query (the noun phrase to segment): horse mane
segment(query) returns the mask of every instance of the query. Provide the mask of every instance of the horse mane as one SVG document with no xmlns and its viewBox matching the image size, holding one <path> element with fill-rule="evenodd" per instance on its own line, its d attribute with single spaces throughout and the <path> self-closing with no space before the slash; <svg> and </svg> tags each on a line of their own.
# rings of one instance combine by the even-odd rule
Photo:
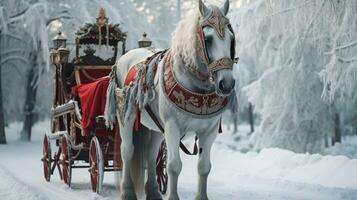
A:
<svg viewBox="0 0 357 200">
<path fill-rule="evenodd" d="M 179 61 L 183 62 L 183 64 L 191 66 L 196 66 L 196 57 L 197 35 L 197 29 L 199 22 L 200 18 L 200 14 L 198 9 L 191 10 L 179 23 L 177 27 L 173 33 L 171 44 L 171 50 L 174 61 Z"/>
</svg>

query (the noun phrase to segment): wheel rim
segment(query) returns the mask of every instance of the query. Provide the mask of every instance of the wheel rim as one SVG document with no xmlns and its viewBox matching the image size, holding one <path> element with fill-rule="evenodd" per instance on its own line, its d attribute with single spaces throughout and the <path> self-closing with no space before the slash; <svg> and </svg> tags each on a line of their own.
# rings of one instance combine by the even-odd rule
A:
<svg viewBox="0 0 357 200">
<path fill-rule="evenodd" d="M 98 173 L 97 153 L 95 141 L 93 140 L 91 141 L 89 157 L 90 169 L 90 175 L 92 191 L 95 192 L 97 192 L 98 186 L 98 182 L 99 178 Z"/>
<path fill-rule="evenodd" d="M 62 167 L 62 171 L 63 179 L 64 183 L 70 186 L 71 182 L 71 163 L 70 150 L 67 139 L 66 137 L 62 137 L 61 146 L 61 153 L 62 161 L 61 159 Z"/>
<path fill-rule="evenodd" d="M 51 150 L 49 140 L 47 135 L 44 136 L 43 145 L 43 155 L 42 159 L 43 163 L 44 177 L 46 181 L 50 181 L 51 171 Z"/>
<path fill-rule="evenodd" d="M 157 177 L 157 181 L 159 188 L 160 192 L 163 194 L 165 194 L 167 190 L 168 177 L 166 169 L 166 162 L 167 154 L 165 141 L 163 141 L 159 150 L 158 155 L 156 162 L 157 164 L 156 169 Z"/>
</svg>

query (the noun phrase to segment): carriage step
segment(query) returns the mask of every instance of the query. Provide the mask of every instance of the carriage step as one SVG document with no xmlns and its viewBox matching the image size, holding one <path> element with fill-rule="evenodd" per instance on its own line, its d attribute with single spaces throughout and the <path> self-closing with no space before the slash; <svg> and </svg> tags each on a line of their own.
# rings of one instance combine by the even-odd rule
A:
<svg viewBox="0 0 357 200">
<path fill-rule="evenodd" d="M 55 140 L 60 138 L 62 136 L 67 134 L 67 131 L 60 131 L 50 134 L 48 134 L 48 138 L 51 140 Z"/>
<path fill-rule="evenodd" d="M 55 107 L 57 108 L 52 108 L 52 117 L 57 117 L 62 116 L 66 114 L 74 112 L 76 114 L 77 118 L 81 120 L 81 115 L 79 110 L 78 103 L 76 101 L 70 100 L 70 101 L 62 105 Z"/>
<path fill-rule="evenodd" d="M 71 101 L 69 102 L 52 109 L 52 113 L 53 117 L 55 117 L 63 115 L 74 111 L 75 107 L 74 101 Z"/>
</svg>

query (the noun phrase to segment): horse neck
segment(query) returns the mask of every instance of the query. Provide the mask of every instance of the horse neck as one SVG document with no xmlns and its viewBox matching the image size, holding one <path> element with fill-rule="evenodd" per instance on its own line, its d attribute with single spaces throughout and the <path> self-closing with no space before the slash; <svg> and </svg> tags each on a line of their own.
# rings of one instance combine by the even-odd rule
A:
<svg viewBox="0 0 357 200">
<path fill-rule="evenodd" d="M 199 79 L 194 75 L 186 68 L 184 63 L 180 60 L 174 60 L 173 65 L 173 71 L 178 83 L 182 85 L 185 88 L 193 92 L 200 93 L 210 93 L 214 91 L 214 87 L 209 80 L 201 80 Z"/>
</svg>

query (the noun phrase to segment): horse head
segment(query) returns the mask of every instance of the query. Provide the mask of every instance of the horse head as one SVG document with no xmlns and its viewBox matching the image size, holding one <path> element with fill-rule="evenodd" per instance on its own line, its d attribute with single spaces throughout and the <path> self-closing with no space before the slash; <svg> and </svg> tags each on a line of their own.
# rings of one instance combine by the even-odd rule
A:
<svg viewBox="0 0 357 200">
<path fill-rule="evenodd" d="M 197 30 L 197 43 L 196 54 L 198 58 L 198 64 L 206 66 L 206 71 L 208 72 L 210 81 L 214 84 L 216 93 L 221 96 L 228 96 L 233 90 L 235 85 L 235 81 L 232 74 L 232 70 L 234 62 L 235 50 L 235 37 L 234 32 L 226 15 L 227 15 L 229 8 L 229 0 L 226 0 L 224 5 L 221 9 L 215 6 L 207 6 L 200 0 L 199 1 L 199 6 L 200 18 Z"/>
</svg>

